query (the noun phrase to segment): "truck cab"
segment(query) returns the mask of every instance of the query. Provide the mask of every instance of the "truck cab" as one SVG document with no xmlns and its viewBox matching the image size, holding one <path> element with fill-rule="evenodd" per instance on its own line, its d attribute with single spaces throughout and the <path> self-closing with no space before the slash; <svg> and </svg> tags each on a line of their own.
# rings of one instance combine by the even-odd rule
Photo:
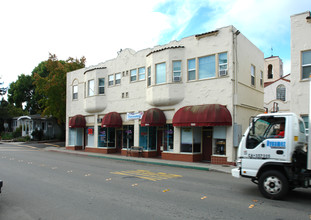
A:
<svg viewBox="0 0 311 220">
<path fill-rule="evenodd" d="M 269 114 L 262 114 L 252 118 L 250 125 L 243 136 L 239 145 L 238 154 L 237 168 L 232 170 L 233 177 L 244 177 L 251 178 L 253 182 L 258 184 L 260 190 L 265 197 L 272 198 L 280 198 L 284 196 L 289 189 L 301 186 L 311 186 L 310 173 L 307 168 L 307 143 L 305 127 L 302 119 L 293 113 L 273 113 Z"/>
</svg>

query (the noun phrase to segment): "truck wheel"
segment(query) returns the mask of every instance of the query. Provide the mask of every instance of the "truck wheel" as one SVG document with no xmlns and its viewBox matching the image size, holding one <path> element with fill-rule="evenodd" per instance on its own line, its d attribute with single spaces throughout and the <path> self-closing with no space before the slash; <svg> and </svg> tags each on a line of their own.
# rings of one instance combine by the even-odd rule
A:
<svg viewBox="0 0 311 220">
<path fill-rule="evenodd" d="M 289 186 L 288 181 L 284 175 L 281 172 L 274 170 L 270 171 L 267 171 L 262 174 L 259 178 L 258 187 L 263 196 L 270 199 L 282 199 L 287 193 L 289 189 Z"/>
</svg>

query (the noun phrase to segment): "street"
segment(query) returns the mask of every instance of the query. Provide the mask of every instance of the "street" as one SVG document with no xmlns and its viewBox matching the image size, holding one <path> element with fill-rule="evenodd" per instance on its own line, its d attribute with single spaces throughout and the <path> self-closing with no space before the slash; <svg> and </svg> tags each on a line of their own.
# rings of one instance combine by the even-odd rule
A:
<svg viewBox="0 0 311 220">
<path fill-rule="evenodd" d="M 286 219 L 311 219 L 311 189 L 296 189 L 288 195 L 285 201 L 276 201 L 263 198 L 258 191 L 257 186 L 247 179 L 237 179 L 228 174 L 223 173 L 162 166 L 132 162 L 82 156 L 46 151 L 42 148 L 25 145 L 8 144 L 2 143 L 0 147 L 0 178 L 4 183 L 0 199 L 0 220 L 14 220 L 19 219 L 23 220 L 90 219 L 203 219 L 263 219 L 267 220 Z"/>
</svg>

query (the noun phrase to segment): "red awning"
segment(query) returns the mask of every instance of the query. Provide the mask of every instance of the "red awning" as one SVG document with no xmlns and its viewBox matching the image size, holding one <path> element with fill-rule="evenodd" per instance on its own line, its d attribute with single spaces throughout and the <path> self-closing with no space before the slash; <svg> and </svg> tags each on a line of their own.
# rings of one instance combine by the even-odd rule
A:
<svg viewBox="0 0 311 220">
<path fill-rule="evenodd" d="M 85 128 L 86 126 L 86 121 L 84 116 L 82 115 L 76 115 L 70 119 L 69 123 L 69 127 L 72 128 Z"/>
<path fill-rule="evenodd" d="M 152 108 L 144 112 L 144 114 L 141 120 L 141 126 L 164 126 L 166 123 L 166 118 L 162 110 L 161 110 L 157 108 Z"/>
<path fill-rule="evenodd" d="M 180 108 L 175 114 L 173 118 L 173 126 L 227 126 L 231 126 L 232 124 L 232 118 L 230 113 L 226 107 L 227 106 L 216 104 L 204 104 L 206 105 L 202 105 L 188 106 Z"/>
<path fill-rule="evenodd" d="M 115 112 L 111 112 L 107 114 L 106 114 L 103 119 L 101 125 L 103 127 L 121 127 L 122 125 L 122 119 L 119 113 Z"/>
</svg>

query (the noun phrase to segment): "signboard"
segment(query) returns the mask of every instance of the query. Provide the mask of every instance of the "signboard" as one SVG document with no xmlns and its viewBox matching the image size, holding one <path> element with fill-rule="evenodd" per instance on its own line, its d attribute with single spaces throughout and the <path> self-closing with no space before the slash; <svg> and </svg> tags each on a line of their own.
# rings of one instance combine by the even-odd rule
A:
<svg viewBox="0 0 311 220">
<path fill-rule="evenodd" d="M 135 112 L 133 113 L 127 113 L 127 120 L 132 120 L 141 119 L 144 113 L 142 112 Z"/>
</svg>

